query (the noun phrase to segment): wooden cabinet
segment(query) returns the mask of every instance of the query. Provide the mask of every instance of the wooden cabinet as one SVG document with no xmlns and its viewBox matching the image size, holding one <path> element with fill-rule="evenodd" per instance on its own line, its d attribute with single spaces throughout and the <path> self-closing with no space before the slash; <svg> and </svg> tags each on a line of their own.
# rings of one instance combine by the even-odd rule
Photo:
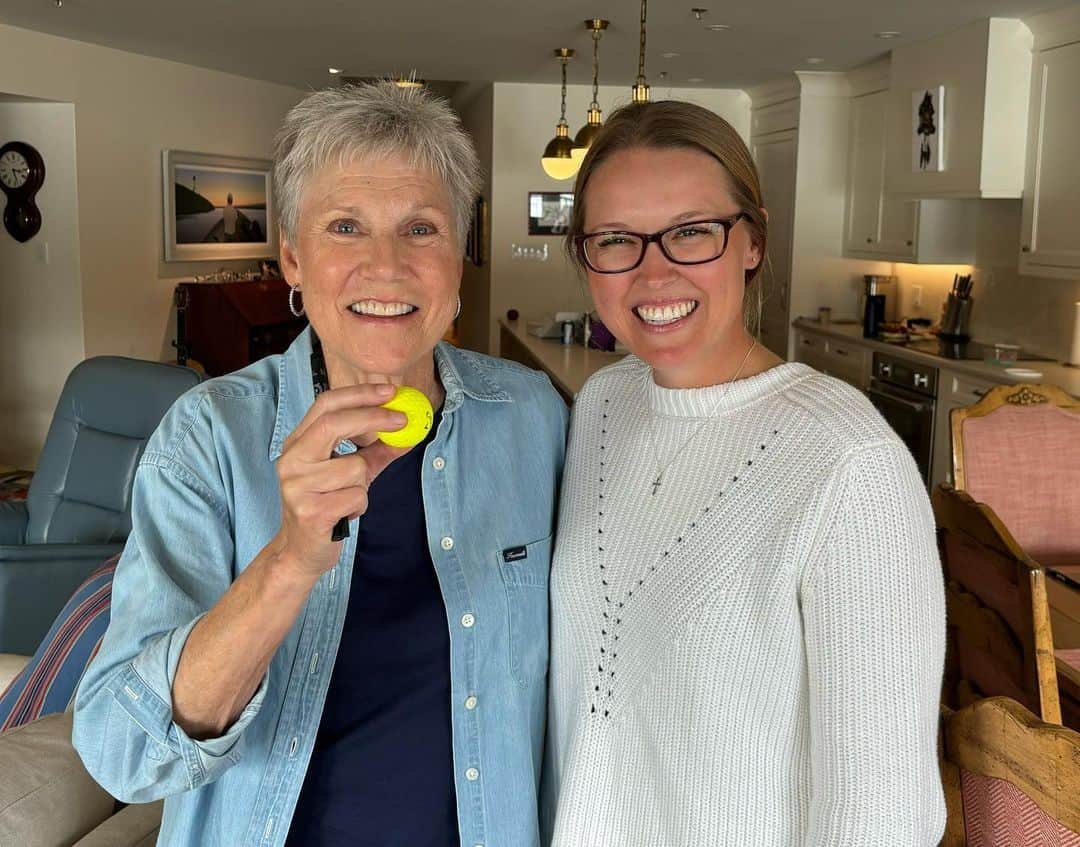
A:
<svg viewBox="0 0 1080 847">
<path fill-rule="evenodd" d="M 1024 274 L 1075 279 L 1080 273 L 1080 175 L 1076 153 L 1080 126 L 1080 42 L 1036 52 L 1032 77 L 1031 108 L 1029 114 L 1028 157 L 1023 207 L 1020 270 Z"/>
<path fill-rule="evenodd" d="M 951 264 L 973 264 L 975 259 L 977 213 L 970 200 L 916 200 L 885 192 L 886 142 L 886 115 L 890 92 L 882 90 L 853 98 L 849 141 L 850 150 L 843 251 L 845 257 L 914 263 Z"/>
<path fill-rule="evenodd" d="M 861 390 L 869 387 L 872 371 L 872 350 L 868 347 L 849 340 L 842 340 L 799 327 L 795 334 L 795 360 L 805 363 L 826 374 L 840 379 Z"/>
<path fill-rule="evenodd" d="M 751 144 L 769 214 L 769 236 L 767 248 L 767 261 L 757 282 L 762 288 L 763 297 L 760 336 L 762 344 L 782 358 L 787 359 L 790 330 L 790 297 L 795 204 L 797 149 L 797 130 L 785 130 L 751 138 Z"/>
<path fill-rule="evenodd" d="M 306 318 L 294 318 L 288 307 L 288 285 L 283 279 L 217 283 L 182 283 L 176 286 L 175 301 L 177 313 L 177 341 L 178 361 L 183 365 L 189 357 L 201 364 L 209 376 L 218 376 L 241 368 L 268 355 L 283 352 L 307 324 Z"/>
<path fill-rule="evenodd" d="M 973 377 L 943 368 L 939 372 L 937 405 L 935 414 L 933 454 L 931 472 L 931 488 L 943 482 L 952 482 L 952 454 L 950 414 L 953 409 L 969 406 L 975 403 L 998 383 Z"/>
</svg>

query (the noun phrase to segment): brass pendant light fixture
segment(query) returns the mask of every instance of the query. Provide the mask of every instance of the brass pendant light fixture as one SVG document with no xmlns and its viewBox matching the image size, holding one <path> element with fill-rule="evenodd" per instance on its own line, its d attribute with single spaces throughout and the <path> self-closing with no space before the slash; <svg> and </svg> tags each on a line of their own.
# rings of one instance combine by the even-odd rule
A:
<svg viewBox="0 0 1080 847">
<path fill-rule="evenodd" d="M 642 0 L 641 5 L 639 58 L 638 74 L 632 90 L 632 103 L 649 103 L 649 87 L 646 81 L 645 74 L 646 28 L 647 0 Z"/>
<path fill-rule="evenodd" d="M 561 116 L 556 128 L 556 135 L 547 145 L 544 150 L 541 163 L 546 174 L 554 179 L 563 180 L 572 178 L 578 170 L 579 161 L 572 156 L 573 143 L 569 136 L 569 126 L 566 120 L 566 92 L 567 88 L 566 75 L 567 64 L 576 52 L 571 48 L 560 48 L 553 51 L 561 64 L 562 87 L 561 92 Z"/>
<path fill-rule="evenodd" d="M 602 126 L 602 115 L 598 102 L 598 71 L 599 67 L 598 50 L 599 42 L 603 31 L 609 26 L 609 21 L 602 19 L 589 19 L 584 22 L 586 29 L 591 31 L 593 42 L 593 71 L 592 98 L 587 115 L 587 123 L 576 134 L 572 151 L 572 156 L 579 160 L 584 157 L 593 140 L 599 132 Z"/>
</svg>

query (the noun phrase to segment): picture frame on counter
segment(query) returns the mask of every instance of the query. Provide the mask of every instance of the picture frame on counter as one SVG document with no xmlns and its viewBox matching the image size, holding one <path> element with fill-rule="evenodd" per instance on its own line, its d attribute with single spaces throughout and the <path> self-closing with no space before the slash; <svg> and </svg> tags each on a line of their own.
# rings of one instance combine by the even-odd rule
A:
<svg viewBox="0 0 1080 847">
<path fill-rule="evenodd" d="M 563 235 L 568 231 L 573 207 L 574 196 L 572 192 L 529 191 L 527 212 L 528 216 L 528 235 L 556 236 Z"/>
<path fill-rule="evenodd" d="M 912 91 L 912 111 L 913 129 L 912 166 L 914 172 L 939 172 L 944 170 L 944 109 L 945 87 L 941 85 L 936 85 Z"/>
<path fill-rule="evenodd" d="M 237 259 L 259 259 L 277 256 L 278 226 L 272 186 L 272 164 L 269 160 L 226 156 L 177 150 L 164 150 L 162 157 L 163 220 L 165 262 Z"/>
</svg>

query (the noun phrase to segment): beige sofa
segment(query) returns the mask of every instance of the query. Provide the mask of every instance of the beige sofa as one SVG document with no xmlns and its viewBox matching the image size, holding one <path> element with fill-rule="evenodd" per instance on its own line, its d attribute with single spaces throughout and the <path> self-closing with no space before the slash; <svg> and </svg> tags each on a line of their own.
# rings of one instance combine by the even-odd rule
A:
<svg viewBox="0 0 1080 847">
<path fill-rule="evenodd" d="M 71 713 L 48 716 L 0 734 L 0 845 L 14 847 L 150 847 L 156 844 L 162 806 L 161 802 L 123 806 L 99 786 L 86 771 L 71 743 Z"/>
</svg>

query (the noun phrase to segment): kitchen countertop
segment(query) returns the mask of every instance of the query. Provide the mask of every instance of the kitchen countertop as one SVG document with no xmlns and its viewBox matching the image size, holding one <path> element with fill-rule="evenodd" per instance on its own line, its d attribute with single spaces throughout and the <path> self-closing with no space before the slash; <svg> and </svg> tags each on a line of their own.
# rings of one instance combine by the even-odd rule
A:
<svg viewBox="0 0 1080 847">
<path fill-rule="evenodd" d="M 588 378 L 600 368 L 618 361 L 625 357 L 626 353 L 613 353 L 587 348 L 579 344 L 564 345 L 557 340 L 539 338 L 528 333 L 525 320 L 499 319 L 501 333 L 509 333 L 516 344 L 517 350 L 506 350 L 506 344 L 501 344 L 500 355 L 520 361 L 521 347 L 531 360 L 521 363 L 543 370 L 565 397 L 571 398 L 579 392 Z"/>
<path fill-rule="evenodd" d="M 882 352 L 993 382 L 1004 384 L 1032 382 L 1059 386 L 1072 395 L 1080 398 L 1080 368 L 1067 366 L 1054 361 L 1017 361 L 1016 367 L 1027 367 L 1042 372 L 1043 376 L 1035 381 L 1019 378 L 1005 372 L 1005 367 L 975 360 L 956 360 L 946 359 L 906 347 L 902 344 L 892 344 L 863 337 L 861 324 L 821 324 L 815 320 L 800 318 L 792 322 L 796 328 L 855 343 Z"/>
</svg>

